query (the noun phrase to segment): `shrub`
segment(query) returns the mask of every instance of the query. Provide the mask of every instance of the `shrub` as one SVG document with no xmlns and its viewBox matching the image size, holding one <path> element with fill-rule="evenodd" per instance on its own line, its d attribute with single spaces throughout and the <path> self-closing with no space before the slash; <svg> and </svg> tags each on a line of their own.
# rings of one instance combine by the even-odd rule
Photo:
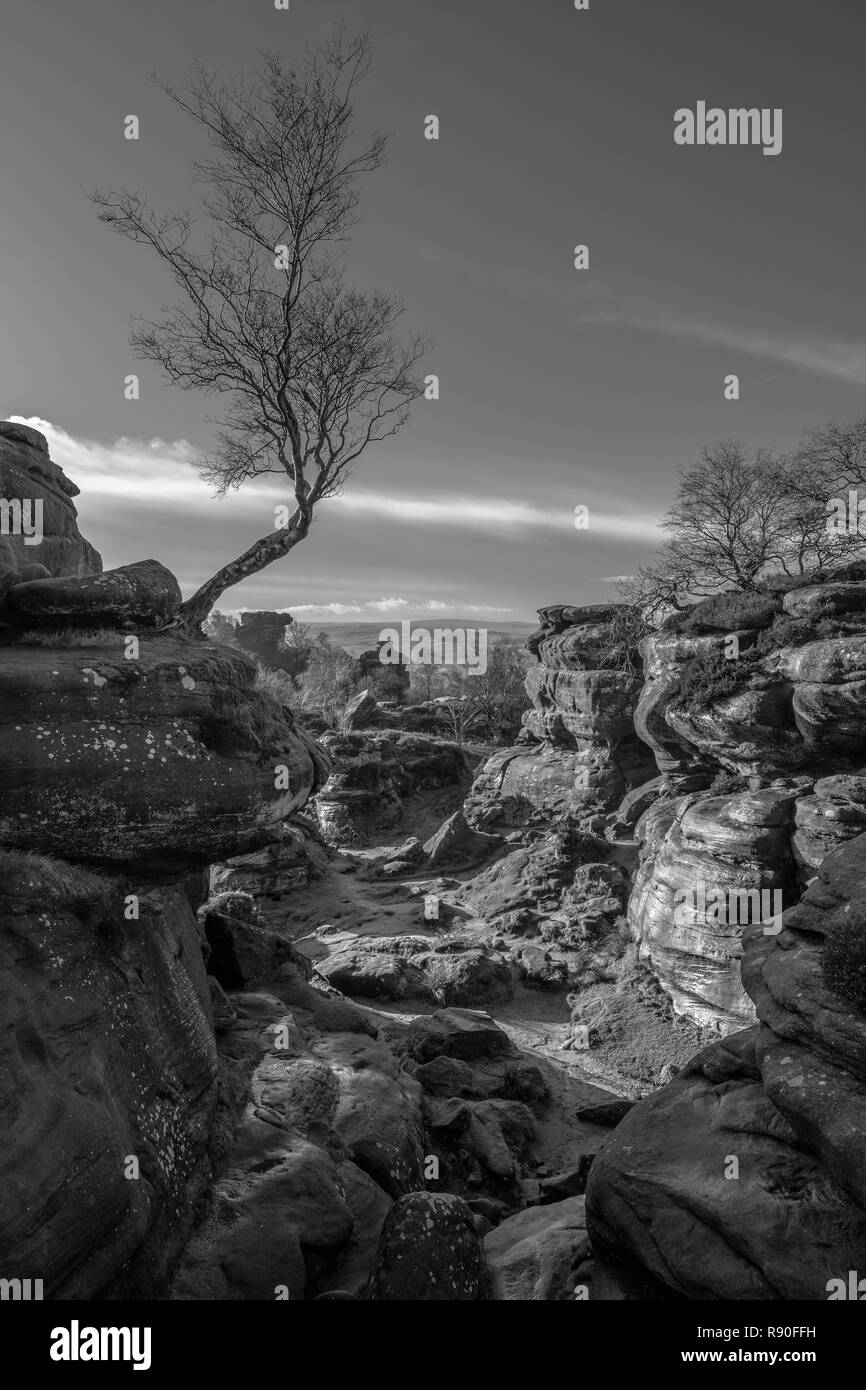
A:
<svg viewBox="0 0 866 1390">
<path fill-rule="evenodd" d="M 863 909 L 849 910 L 841 923 L 825 940 L 822 963 L 824 981 L 826 986 L 860 1011 L 866 1013 L 866 913 Z"/>
<path fill-rule="evenodd" d="M 129 634 L 118 629 L 107 628 L 91 629 L 68 627 L 55 630 L 27 630 L 15 639 L 15 644 L 22 646 L 38 646 L 52 648 L 101 647 L 121 645 Z"/>
<path fill-rule="evenodd" d="M 741 774 L 722 769 L 716 776 L 708 789 L 708 795 L 732 795 L 747 789 L 747 781 Z"/>
<path fill-rule="evenodd" d="M 720 630 L 729 632 L 745 629 L 767 627 L 779 611 L 779 602 L 771 596 L 763 594 L 729 591 L 703 599 L 687 611 L 675 614 L 665 625 L 666 630 L 693 635 Z"/>
<path fill-rule="evenodd" d="M 88 922 L 106 910 L 114 890 L 111 881 L 99 874 L 62 860 L 50 858 L 39 853 L 0 849 L 0 896 L 3 896 L 3 885 L 14 886 L 17 879 L 17 887 L 32 893 L 33 901 L 42 906 L 71 910 Z"/>
<path fill-rule="evenodd" d="M 759 655 L 765 656 L 786 646 L 800 646 L 809 642 L 834 636 L 838 634 L 844 624 L 829 616 L 813 617 L 795 617 L 780 613 L 774 620 L 771 626 L 760 634 L 756 646 Z"/>
<path fill-rule="evenodd" d="M 740 692 L 747 683 L 754 666 L 754 655 L 752 651 L 742 652 L 738 659 L 727 659 L 719 648 L 699 654 L 686 664 L 680 675 L 676 704 L 697 710 L 703 710 Z"/>
</svg>

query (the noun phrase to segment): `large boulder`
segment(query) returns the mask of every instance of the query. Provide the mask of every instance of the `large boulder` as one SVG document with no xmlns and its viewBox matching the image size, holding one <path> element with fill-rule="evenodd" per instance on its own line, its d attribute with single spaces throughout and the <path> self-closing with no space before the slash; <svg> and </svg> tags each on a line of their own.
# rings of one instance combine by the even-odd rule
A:
<svg viewBox="0 0 866 1390">
<path fill-rule="evenodd" d="M 111 628 L 128 629 L 165 627 L 179 613 L 182 600 L 180 588 L 173 574 L 157 560 L 148 559 L 93 575 L 35 579 L 14 585 L 6 591 L 4 615 L 21 626 L 52 628 Z"/>
<path fill-rule="evenodd" d="M 415 1192 L 402 1197 L 393 1207 L 384 1223 L 369 1297 L 377 1301 L 474 1301 L 483 1296 L 483 1263 L 480 1244 L 475 1230 L 472 1211 L 460 1196 Z"/>
<path fill-rule="evenodd" d="M 279 823 L 301 806 L 325 777 L 329 762 L 316 744 L 295 723 L 289 710 L 253 687 L 255 671 L 248 657 L 210 643 L 167 636 L 141 642 L 136 659 L 125 658 L 122 640 L 84 648 L 15 645 L 6 649 L 0 675 L 0 761 L 3 767 L 3 801 L 0 810 L 0 843 L 64 857 L 165 876 L 253 850 L 277 837 Z"/>
<path fill-rule="evenodd" d="M 490 1278 L 490 1298 L 498 1300 L 543 1301 L 574 1301 L 577 1272 L 589 1255 L 584 1196 L 576 1196 L 560 1202 L 528 1208 L 503 1221 L 484 1238 L 484 1254 Z"/>
</svg>

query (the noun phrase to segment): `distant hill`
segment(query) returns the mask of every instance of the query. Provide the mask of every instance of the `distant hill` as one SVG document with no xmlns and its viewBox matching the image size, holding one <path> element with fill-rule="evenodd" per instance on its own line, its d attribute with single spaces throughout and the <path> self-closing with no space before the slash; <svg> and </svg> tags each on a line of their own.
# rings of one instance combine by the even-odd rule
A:
<svg viewBox="0 0 866 1390">
<path fill-rule="evenodd" d="M 495 623 L 486 622 L 482 619 L 430 618 L 412 619 L 412 630 L 425 628 L 432 631 L 436 628 L 453 630 L 470 629 L 486 629 L 488 646 L 509 643 L 523 647 L 528 636 L 537 629 L 538 623 L 520 622 L 497 619 Z M 399 632 L 401 620 L 387 618 L 374 622 L 312 622 L 308 624 L 314 635 L 321 631 L 327 634 L 331 642 L 356 656 L 377 646 L 380 633 L 386 628 L 393 627 Z"/>
</svg>

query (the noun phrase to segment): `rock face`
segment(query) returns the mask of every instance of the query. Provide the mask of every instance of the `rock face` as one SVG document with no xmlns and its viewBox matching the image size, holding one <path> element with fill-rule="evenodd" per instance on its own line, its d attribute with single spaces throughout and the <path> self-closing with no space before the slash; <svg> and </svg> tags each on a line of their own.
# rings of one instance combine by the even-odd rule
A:
<svg viewBox="0 0 866 1390">
<path fill-rule="evenodd" d="M 658 803 L 648 811 L 639 828 L 643 843 L 643 856 L 630 901 L 630 917 L 640 935 L 641 953 L 673 1001 L 675 1011 L 702 1025 L 715 1026 L 724 1031 L 753 1017 L 753 1005 L 743 989 L 738 965 L 741 953 L 742 917 L 748 922 L 753 903 L 772 913 L 774 904 L 783 909 L 797 897 L 790 841 L 796 792 L 775 784 L 763 790 L 725 797 L 691 795 Z M 711 901 L 717 892 L 725 895 L 724 902 L 715 909 Z M 756 899 L 739 898 L 740 893 L 758 893 Z"/>
<path fill-rule="evenodd" d="M 866 720 L 863 697 L 866 687 L 865 584 L 848 580 L 793 591 L 767 608 L 770 630 L 742 629 L 732 633 L 705 622 L 697 633 L 665 630 L 644 640 L 645 683 L 635 713 L 636 728 L 654 751 L 663 782 L 658 799 L 641 816 L 636 829 L 642 855 L 629 906 L 630 930 L 680 1014 L 726 1033 L 753 1018 L 753 1005 L 741 983 L 739 965 L 743 925 L 757 920 L 760 894 L 772 914 L 792 906 L 828 852 L 866 829 Z M 678 901 L 701 903 L 717 895 L 743 894 L 738 915 L 729 896 L 722 919 L 712 908 L 674 913 Z M 681 679 L 701 665 L 708 672 L 700 699 L 680 699 Z M 717 654 L 735 636 L 741 656 L 726 663 Z M 716 794 L 708 784 L 723 773 L 735 786 Z M 827 634 L 813 640 L 818 620 Z"/>
<path fill-rule="evenodd" d="M 209 643 L 166 637 L 142 642 L 137 660 L 125 660 L 121 642 L 86 648 L 15 646 L 6 648 L 0 674 L 0 763 L 3 779 L 0 844 L 155 875 L 167 875 L 252 850 L 277 837 L 280 822 L 303 803 L 325 777 L 328 760 L 282 705 L 253 689 L 254 669 L 247 657 Z"/>
<path fill-rule="evenodd" d="M 538 811 L 549 817 L 563 813 L 582 823 L 603 818 L 623 797 L 627 790 L 654 775 L 651 759 L 634 730 L 633 715 L 641 685 L 637 662 L 615 670 L 605 666 L 610 626 L 616 614 L 616 606 L 556 607 L 540 610 L 541 627 L 526 644 L 539 660 L 527 677 L 526 688 L 534 707 L 524 715 L 524 745 L 495 753 L 480 770 L 467 803 L 468 818 L 480 829 L 494 828 L 500 823 L 520 824 Z"/>
<path fill-rule="evenodd" d="M 34 545 L 35 533 L 29 539 L 9 521 L 0 532 L 0 596 L 15 582 L 38 577 L 72 575 L 79 576 L 98 573 L 103 569 L 100 555 L 80 534 L 77 523 L 77 511 L 71 499 L 79 494 L 79 488 L 66 477 L 61 467 L 51 460 L 45 436 L 31 427 L 3 420 L 0 424 L 0 498 L 11 504 L 21 503 L 26 521 L 28 503 L 31 526 L 41 517 L 41 538 Z"/>
<path fill-rule="evenodd" d="M 44 1281 L 45 1298 L 88 1299 L 110 1289 L 114 1297 L 150 1297 L 189 1234 L 193 1211 L 211 1175 L 210 1134 L 217 1103 L 217 1062 L 208 985 L 195 916 L 178 888 L 140 888 L 101 879 L 70 865 L 0 850 L 0 1172 L 0 1266 Z M 139 917 L 128 915 L 129 893 L 138 895 Z"/>
<path fill-rule="evenodd" d="M 594 1250 L 612 1260 L 624 1287 L 637 1269 L 670 1295 L 694 1299 L 826 1300 L 836 1280 L 847 1280 L 849 1269 L 862 1269 L 866 1251 L 866 1175 L 862 1159 L 866 1135 L 866 1035 L 863 1012 L 827 986 L 822 967 L 825 944 L 843 928 L 863 929 L 862 895 L 866 864 L 866 834 L 830 852 L 801 902 L 785 914 L 783 932 L 768 937 L 758 928 L 747 929 L 743 970 L 745 986 L 755 1005 L 758 1024 L 706 1048 L 674 1081 L 633 1108 L 614 1132 L 590 1173 L 586 1206 Z"/>
</svg>

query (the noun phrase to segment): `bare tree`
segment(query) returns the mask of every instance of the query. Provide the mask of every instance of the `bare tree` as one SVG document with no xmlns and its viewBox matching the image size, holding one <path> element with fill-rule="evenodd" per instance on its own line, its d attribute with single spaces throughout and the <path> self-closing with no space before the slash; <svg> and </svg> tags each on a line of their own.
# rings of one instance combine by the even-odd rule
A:
<svg viewBox="0 0 866 1390">
<path fill-rule="evenodd" d="M 761 448 L 751 455 L 734 439 L 703 450 L 700 462 L 681 473 L 678 497 L 662 524 L 670 536 L 655 560 L 619 586 L 624 598 L 652 622 L 672 610 L 686 609 L 697 599 L 729 590 L 752 592 L 771 574 L 821 577 L 831 565 L 864 550 L 863 538 L 827 528 L 828 504 L 847 489 L 866 482 L 866 416 L 847 430 L 834 423 L 809 435 L 799 450 L 789 456 L 776 456 Z"/>
<path fill-rule="evenodd" d="M 371 67 L 367 37 L 348 40 L 341 29 L 296 67 L 269 53 L 251 81 L 224 82 L 197 64 L 183 88 L 158 83 L 174 104 L 206 133 L 212 153 L 192 166 L 206 190 L 200 202 L 210 228 L 197 247 L 189 213 L 155 213 L 137 193 L 93 193 L 102 220 L 128 239 L 148 246 L 168 267 L 183 299 L 158 322 L 136 322 L 131 340 L 137 356 L 157 362 L 177 387 L 219 395 L 223 402 L 217 450 L 202 463 L 202 474 L 222 493 L 269 473 L 288 480 L 283 522 L 209 579 L 182 607 L 180 625 L 196 629 L 225 590 L 283 556 L 308 535 L 318 502 L 339 493 L 349 469 L 368 446 L 397 432 L 423 388 L 415 370 L 428 345 L 417 337 L 403 344 L 395 334 L 402 307 L 392 295 L 348 286 L 337 248 L 356 223 L 359 180 L 382 164 L 387 140 L 377 133 L 358 149 L 352 148 L 354 94 Z"/>
</svg>

